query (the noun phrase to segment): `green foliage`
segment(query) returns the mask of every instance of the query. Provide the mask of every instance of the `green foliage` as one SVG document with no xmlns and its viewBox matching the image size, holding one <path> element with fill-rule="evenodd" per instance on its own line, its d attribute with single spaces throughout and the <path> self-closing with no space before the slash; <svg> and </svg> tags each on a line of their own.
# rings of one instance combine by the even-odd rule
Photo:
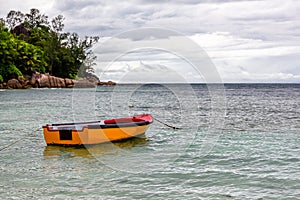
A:
<svg viewBox="0 0 300 200">
<path fill-rule="evenodd" d="M 10 78 L 14 78 L 23 74 L 27 74 L 33 71 L 38 71 L 43 73 L 45 72 L 45 68 L 47 64 L 44 58 L 44 54 L 43 50 L 39 47 L 35 46 L 15 37 L 2 26 L 0 29 L 0 73 L 2 77 L 6 80 Z"/>
<path fill-rule="evenodd" d="M 72 79 L 77 79 L 78 78 L 77 75 L 71 74 L 69 74 L 69 77 Z"/>
<path fill-rule="evenodd" d="M 38 47 L 28 43 L 19 40 L 17 44 L 18 56 L 17 54 L 18 58 L 16 60 L 15 58 L 15 63 L 22 72 L 27 74 L 33 71 L 38 71 L 42 73 L 45 73 L 45 68 L 47 64 L 46 63 L 44 59 L 44 52 Z"/>
<path fill-rule="evenodd" d="M 0 26 L 0 73 L 1 77 L 5 80 L 11 77 L 14 77 L 22 74 L 19 69 L 15 66 L 14 61 L 16 56 L 18 56 L 16 41 L 10 33 L 4 28 L 2 23 L 2 26 Z"/>
<path fill-rule="evenodd" d="M 31 8 L 30 13 L 24 14 L 19 11 L 10 11 L 7 16 L 6 20 L 2 19 L 0 21 L 0 75 L 3 80 L 8 80 L 9 78 L 16 77 L 23 74 L 27 74 L 31 75 L 32 72 L 37 71 L 43 73 L 47 72 L 55 76 L 66 78 L 76 78 L 80 69 L 82 74 L 93 71 L 92 67 L 94 64 L 95 57 L 90 49 L 98 41 L 99 37 L 86 37 L 82 39 L 75 33 L 63 33 L 64 24 L 63 23 L 64 17 L 59 15 L 51 20 L 50 24 L 48 20 L 48 16 L 41 14 L 39 10 Z"/>
</svg>

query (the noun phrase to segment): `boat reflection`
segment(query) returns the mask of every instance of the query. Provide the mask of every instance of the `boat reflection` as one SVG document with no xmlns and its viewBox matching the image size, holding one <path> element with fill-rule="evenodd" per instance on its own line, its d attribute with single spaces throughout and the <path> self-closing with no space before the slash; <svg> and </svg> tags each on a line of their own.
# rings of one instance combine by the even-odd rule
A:
<svg viewBox="0 0 300 200">
<path fill-rule="evenodd" d="M 75 146 L 54 146 L 56 145 L 45 146 L 44 152 L 43 153 L 44 157 L 81 157 L 92 158 L 116 154 L 119 151 L 129 151 L 134 148 L 146 146 L 149 141 L 147 138 L 143 137 L 136 137 L 131 139 L 110 143 L 104 143 L 95 145 Z"/>
</svg>

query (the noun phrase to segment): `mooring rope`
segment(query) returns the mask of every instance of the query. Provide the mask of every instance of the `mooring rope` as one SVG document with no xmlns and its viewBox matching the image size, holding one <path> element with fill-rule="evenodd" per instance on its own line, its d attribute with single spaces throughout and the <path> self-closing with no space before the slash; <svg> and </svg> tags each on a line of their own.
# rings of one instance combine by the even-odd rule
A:
<svg viewBox="0 0 300 200">
<path fill-rule="evenodd" d="M 24 138 L 20 138 L 22 139 L 19 139 L 9 144 L 8 145 L 1 148 L 0 147 L 0 151 L 2 151 L 10 147 L 18 142 L 22 140 L 24 140 Z M 40 128 L 38 128 L 32 132 L 34 132 L 34 133 L 40 130 Z"/>
<path fill-rule="evenodd" d="M 8 148 L 18 142 L 22 140 L 23 139 L 18 139 L 20 140 L 17 140 L 4 147 L 1 148 L 0 151 L 2 151 Z"/>
<path fill-rule="evenodd" d="M 182 129 L 183 128 L 173 126 L 163 122 L 160 120 L 154 117 L 152 116 L 154 115 L 151 115 L 153 119 L 162 124 L 170 128 L 173 128 L 174 130 L 178 129 Z M 128 106 L 129 108 L 133 108 L 135 106 L 133 104 L 129 104 Z"/>
<path fill-rule="evenodd" d="M 166 126 L 174 129 L 181 129 L 183 128 L 173 126 L 165 123 L 152 116 L 153 118 L 153 119 Z"/>
</svg>

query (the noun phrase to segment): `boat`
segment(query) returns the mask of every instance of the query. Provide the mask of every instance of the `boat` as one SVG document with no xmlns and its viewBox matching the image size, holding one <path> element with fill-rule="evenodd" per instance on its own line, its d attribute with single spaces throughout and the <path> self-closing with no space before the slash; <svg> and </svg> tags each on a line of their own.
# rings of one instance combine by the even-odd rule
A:
<svg viewBox="0 0 300 200">
<path fill-rule="evenodd" d="M 48 124 L 43 126 L 44 138 L 47 145 L 61 145 L 66 146 L 87 145 L 91 145 L 109 142 L 113 142 L 132 138 L 140 136 L 144 134 L 150 125 L 153 121 L 153 117 L 149 114 L 142 114 L 129 117 L 123 118 L 108 119 L 104 120 L 88 122 L 72 123 L 52 124 Z"/>
</svg>

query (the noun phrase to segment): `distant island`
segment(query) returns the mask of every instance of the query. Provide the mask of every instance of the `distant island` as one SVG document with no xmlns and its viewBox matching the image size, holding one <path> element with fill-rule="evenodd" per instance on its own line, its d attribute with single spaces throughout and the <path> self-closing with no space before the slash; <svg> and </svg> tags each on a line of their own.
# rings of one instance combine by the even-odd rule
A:
<svg viewBox="0 0 300 200">
<path fill-rule="evenodd" d="M 102 83 L 94 73 L 93 65 L 96 58 L 91 49 L 94 44 L 98 42 L 99 36 L 86 36 L 82 39 L 75 33 L 63 32 L 64 24 L 63 25 L 64 17 L 59 15 L 50 20 L 47 15 L 41 14 L 39 10 L 32 8 L 29 13 L 23 13 L 19 11 L 10 11 L 5 19 L 0 18 L 0 88 L 24 89 L 33 87 L 37 88 L 44 87 L 53 87 L 70 88 L 75 86 L 82 87 L 91 87 L 97 85 L 113 85 L 117 84 L 111 81 Z"/>
</svg>

